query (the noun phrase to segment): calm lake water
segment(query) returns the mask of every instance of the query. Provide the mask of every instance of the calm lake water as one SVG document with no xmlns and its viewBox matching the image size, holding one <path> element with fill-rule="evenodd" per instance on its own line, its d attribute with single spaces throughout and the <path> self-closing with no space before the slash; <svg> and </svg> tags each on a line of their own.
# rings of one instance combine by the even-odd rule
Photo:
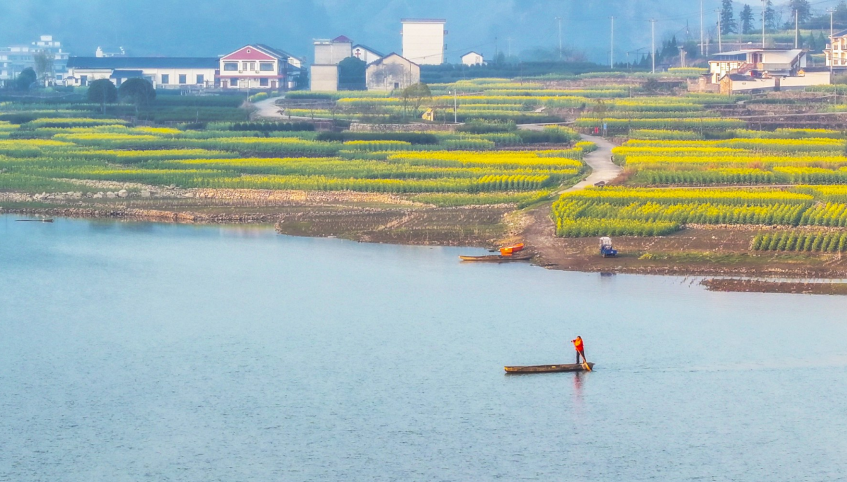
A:
<svg viewBox="0 0 847 482">
<path fill-rule="evenodd" d="M 527 265 L 468 265 L 457 262 L 457 255 L 481 250 L 392 246 L 278 236 L 271 229 L 181 226 L 58 219 L 54 224 L 15 222 L 12 216 L 0 216 L 0 475 L 2 481 L 550 480 L 609 481 L 668 480 L 845 480 L 847 470 L 847 297 L 710 293 L 682 278 L 553 272 Z M 588 358 L 598 364 L 594 373 L 505 376 L 502 365 L 573 362 L 571 339 L 578 334 L 585 338 Z"/>
</svg>

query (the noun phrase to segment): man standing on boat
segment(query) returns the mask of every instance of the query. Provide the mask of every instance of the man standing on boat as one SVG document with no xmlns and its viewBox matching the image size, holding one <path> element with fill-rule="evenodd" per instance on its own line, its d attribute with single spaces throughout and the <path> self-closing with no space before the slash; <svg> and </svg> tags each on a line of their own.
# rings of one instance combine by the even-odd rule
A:
<svg viewBox="0 0 847 482">
<path fill-rule="evenodd" d="M 582 363 L 588 363 L 584 353 L 584 344 L 581 336 L 577 336 L 572 342 L 574 345 L 576 352 L 576 364 L 580 364 L 580 356 L 582 359 Z"/>
</svg>

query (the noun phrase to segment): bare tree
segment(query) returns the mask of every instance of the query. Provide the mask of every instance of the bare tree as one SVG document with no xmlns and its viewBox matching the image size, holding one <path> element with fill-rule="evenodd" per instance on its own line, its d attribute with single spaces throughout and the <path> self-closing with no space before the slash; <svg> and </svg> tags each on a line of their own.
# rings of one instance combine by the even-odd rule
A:
<svg viewBox="0 0 847 482">
<path fill-rule="evenodd" d="M 53 55 L 46 51 L 43 50 L 36 53 L 33 57 L 35 66 L 35 70 L 39 81 L 46 84 L 47 80 L 52 78 L 53 74 Z"/>
</svg>

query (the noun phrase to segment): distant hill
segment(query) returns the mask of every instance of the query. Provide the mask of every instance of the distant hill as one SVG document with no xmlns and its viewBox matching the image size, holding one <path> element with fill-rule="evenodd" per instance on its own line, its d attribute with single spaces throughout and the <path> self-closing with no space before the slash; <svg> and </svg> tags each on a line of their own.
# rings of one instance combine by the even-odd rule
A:
<svg viewBox="0 0 847 482">
<path fill-rule="evenodd" d="M 147 0 L 143 2 L 27 0 L 0 1 L 0 45 L 27 42 L 42 34 L 52 34 L 67 45 L 71 52 L 78 55 L 92 55 L 97 46 L 113 48 L 123 46 L 131 55 L 214 55 L 226 53 L 248 42 L 262 42 L 310 59 L 312 38 L 330 38 L 343 34 L 384 52 L 401 51 L 400 19 L 404 17 L 434 17 L 447 19 L 447 40 L 448 60 L 455 62 L 465 51 L 476 50 L 491 58 L 496 50 L 540 57 L 551 54 L 558 42 L 557 16 L 562 17 L 563 45 L 583 51 L 589 60 L 603 62 L 608 58 L 610 15 L 616 15 L 616 57 L 623 61 L 628 50 L 633 57 L 648 52 L 650 44 L 650 18 L 655 16 L 657 40 L 675 35 L 681 40 L 688 36 L 699 39 L 699 3 L 695 0 L 504 0 L 457 1 L 453 0 L 257 0 Z M 714 29 L 716 0 L 708 0 L 707 29 Z M 751 1 L 755 11 L 758 1 Z"/>
</svg>

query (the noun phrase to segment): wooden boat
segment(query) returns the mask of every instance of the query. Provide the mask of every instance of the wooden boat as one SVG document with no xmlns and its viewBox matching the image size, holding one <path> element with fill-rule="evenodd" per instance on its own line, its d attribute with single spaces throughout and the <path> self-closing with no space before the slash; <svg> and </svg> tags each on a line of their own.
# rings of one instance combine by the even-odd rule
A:
<svg viewBox="0 0 847 482">
<path fill-rule="evenodd" d="M 586 371 L 582 364 L 561 364 L 559 365 L 520 366 L 505 366 L 505 371 L 508 373 L 539 373 L 562 372 L 579 372 Z M 589 362 L 588 365 L 593 371 L 594 363 Z"/>
<path fill-rule="evenodd" d="M 15 221 L 20 222 L 34 222 L 53 223 L 53 219 L 18 219 Z"/>
<path fill-rule="evenodd" d="M 499 255 L 477 256 L 459 256 L 462 261 L 481 262 L 498 262 L 525 261 L 532 259 L 532 255 L 528 254 L 522 255 L 513 255 L 507 256 Z"/>
</svg>

